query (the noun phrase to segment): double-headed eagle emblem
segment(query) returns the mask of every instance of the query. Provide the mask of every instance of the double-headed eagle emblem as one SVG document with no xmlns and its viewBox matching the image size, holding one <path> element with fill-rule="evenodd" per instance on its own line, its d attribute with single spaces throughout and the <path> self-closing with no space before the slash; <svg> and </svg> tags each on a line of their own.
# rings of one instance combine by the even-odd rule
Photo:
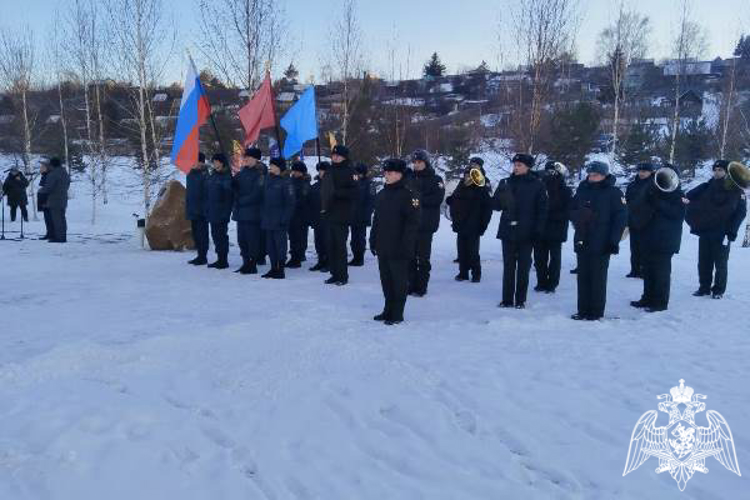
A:
<svg viewBox="0 0 750 500">
<path fill-rule="evenodd" d="M 684 385 L 684 380 L 680 380 L 680 385 L 671 389 L 670 394 L 660 395 L 658 409 L 669 415 L 669 422 L 666 426 L 656 427 L 657 411 L 653 410 L 644 413 L 635 426 L 632 435 L 623 476 L 639 468 L 648 458 L 655 457 L 660 460 L 656 473 L 669 472 L 677 483 L 680 490 L 684 491 L 685 487 L 696 471 L 708 474 L 708 469 L 705 464 L 707 458 L 713 457 L 729 471 L 741 476 L 732 434 L 728 424 L 721 414 L 712 410 L 706 411 L 707 427 L 697 426 L 695 422 L 695 414 L 705 410 L 704 395 L 694 393 L 693 388 Z"/>
</svg>

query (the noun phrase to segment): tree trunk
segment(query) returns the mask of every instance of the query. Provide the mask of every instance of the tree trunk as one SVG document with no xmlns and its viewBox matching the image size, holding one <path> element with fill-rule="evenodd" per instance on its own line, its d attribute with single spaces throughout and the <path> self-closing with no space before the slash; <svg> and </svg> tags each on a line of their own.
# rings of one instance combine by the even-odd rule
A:
<svg viewBox="0 0 750 500">
<path fill-rule="evenodd" d="M 730 77 L 730 85 L 728 94 L 724 100 L 724 113 L 722 127 L 722 134 L 720 144 L 720 148 L 719 157 L 724 159 L 726 147 L 729 123 L 732 107 L 732 102 L 735 84 L 735 64 L 733 61 Z"/>
<path fill-rule="evenodd" d="M 58 92 L 60 111 L 60 119 L 62 127 L 63 134 L 64 148 L 64 158 L 66 167 L 69 174 L 71 173 L 69 146 L 67 123 L 65 117 L 64 104 L 62 92 L 62 88 L 60 80 L 60 76 L 58 74 Z"/>
<path fill-rule="evenodd" d="M 672 123 L 671 140 L 670 150 L 669 163 L 674 164 L 677 132 L 679 126 L 680 106 L 679 102 L 680 94 L 680 89 L 679 74 L 680 68 L 678 68 L 675 83 L 675 102 L 673 119 Z"/>
<path fill-rule="evenodd" d="M 108 203 L 107 189 L 107 170 L 106 147 L 104 131 L 103 114 L 102 115 L 100 89 L 98 83 L 95 90 L 97 118 L 99 126 L 98 129 L 99 136 L 98 141 L 98 152 L 100 160 L 99 163 L 101 170 L 101 189 L 103 201 L 105 205 Z"/>
<path fill-rule="evenodd" d="M 28 178 L 32 178 L 31 161 L 31 130 L 28 115 L 27 91 L 24 88 L 21 93 L 22 101 L 22 108 L 24 128 L 24 150 L 23 159 L 25 174 Z M 29 182 L 29 189 L 32 200 L 32 206 L 33 220 L 38 220 L 35 191 L 33 182 Z"/>
<path fill-rule="evenodd" d="M 619 88 L 619 84 L 616 84 L 613 86 L 615 91 L 614 104 L 613 133 L 611 154 L 612 158 L 611 160 L 613 164 L 616 160 L 617 151 L 618 131 L 618 127 L 620 111 L 620 103 Z"/>
</svg>

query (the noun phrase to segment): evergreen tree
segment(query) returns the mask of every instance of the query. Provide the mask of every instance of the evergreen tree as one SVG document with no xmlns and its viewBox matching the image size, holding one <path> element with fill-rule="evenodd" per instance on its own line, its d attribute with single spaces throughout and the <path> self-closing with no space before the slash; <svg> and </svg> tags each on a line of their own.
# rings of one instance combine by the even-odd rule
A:
<svg viewBox="0 0 750 500">
<path fill-rule="evenodd" d="M 298 83 L 299 72 L 296 68 L 293 63 L 290 63 L 289 67 L 285 70 L 284 75 L 285 80 L 290 83 L 294 84 Z"/>
<path fill-rule="evenodd" d="M 541 136 L 542 142 L 541 150 L 556 161 L 560 161 L 567 166 L 572 173 L 578 172 L 584 164 L 587 156 L 593 146 L 598 135 L 601 117 L 598 108 L 588 102 L 581 102 L 576 104 L 562 107 L 555 110 L 549 123 L 548 130 L 542 130 Z"/>
<path fill-rule="evenodd" d="M 636 121 L 630 128 L 627 135 L 621 143 L 617 153 L 618 160 L 624 165 L 632 169 L 639 163 L 650 161 L 658 144 L 659 138 L 657 132 L 653 126 L 641 121 Z"/>
<path fill-rule="evenodd" d="M 424 66 L 423 73 L 425 77 L 431 77 L 435 78 L 442 77 L 446 69 L 445 65 L 443 65 L 437 53 L 435 52 L 430 59 Z"/>
<path fill-rule="evenodd" d="M 739 57 L 746 60 L 750 60 L 750 36 L 745 37 L 743 34 L 738 42 L 738 43 L 734 52 L 734 57 Z"/>
<path fill-rule="evenodd" d="M 675 149 L 675 164 L 683 170 L 688 172 L 691 177 L 695 175 L 695 170 L 698 164 L 710 158 L 715 150 L 713 143 L 714 139 L 714 135 L 703 118 L 692 120 L 678 131 Z"/>
</svg>

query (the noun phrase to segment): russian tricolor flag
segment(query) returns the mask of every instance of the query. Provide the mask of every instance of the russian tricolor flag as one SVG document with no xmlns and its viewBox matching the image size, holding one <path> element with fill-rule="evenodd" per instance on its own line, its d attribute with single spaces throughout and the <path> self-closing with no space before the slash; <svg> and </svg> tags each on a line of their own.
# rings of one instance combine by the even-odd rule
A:
<svg viewBox="0 0 750 500">
<path fill-rule="evenodd" d="M 178 118 L 171 157 L 172 163 L 187 174 L 197 162 L 199 150 L 199 129 L 209 118 L 211 110 L 206 94 L 202 86 L 192 58 L 190 58 L 188 70 Z"/>
</svg>

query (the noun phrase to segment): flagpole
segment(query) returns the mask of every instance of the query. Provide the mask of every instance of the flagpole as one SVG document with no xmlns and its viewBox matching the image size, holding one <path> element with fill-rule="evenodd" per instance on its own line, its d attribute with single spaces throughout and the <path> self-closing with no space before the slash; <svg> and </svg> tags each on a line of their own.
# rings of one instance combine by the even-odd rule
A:
<svg viewBox="0 0 750 500">
<path fill-rule="evenodd" d="M 321 149 L 319 137 L 316 137 L 316 147 L 318 159 L 318 163 L 320 163 L 322 162 L 321 157 Z"/>
<path fill-rule="evenodd" d="M 208 97 L 208 93 L 206 93 L 206 100 L 209 104 L 210 111 L 209 116 L 215 134 L 219 144 L 220 152 L 227 158 L 226 154 L 226 150 L 217 126 L 216 123 L 213 112 L 213 108 L 210 104 L 210 101 Z M 200 75 L 195 67 L 195 64 L 188 47 L 186 50 L 190 63 L 195 70 L 200 83 Z"/>
</svg>

